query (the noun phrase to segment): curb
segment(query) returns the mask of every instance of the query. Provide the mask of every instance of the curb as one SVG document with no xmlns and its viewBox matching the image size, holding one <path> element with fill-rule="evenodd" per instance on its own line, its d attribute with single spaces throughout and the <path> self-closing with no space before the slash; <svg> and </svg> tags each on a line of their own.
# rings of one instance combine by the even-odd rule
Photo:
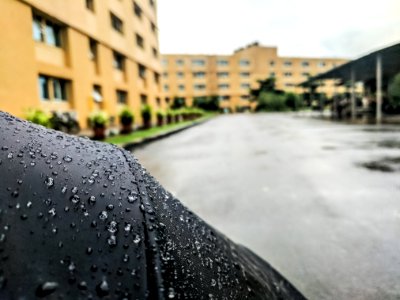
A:
<svg viewBox="0 0 400 300">
<path fill-rule="evenodd" d="M 181 132 L 188 129 L 195 127 L 195 126 L 203 124 L 213 118 L 209 118 L 204 120 L 195 122 L 187 126 L 173 130 L 150 137 L 146 138 L 134 142 L 126 143 L 119 146 L 121 147 L 128 151 L 132 151 L 132 150 L 140 148 L 150 143 L 166 138 L 170 136 Z"/>
</svg>

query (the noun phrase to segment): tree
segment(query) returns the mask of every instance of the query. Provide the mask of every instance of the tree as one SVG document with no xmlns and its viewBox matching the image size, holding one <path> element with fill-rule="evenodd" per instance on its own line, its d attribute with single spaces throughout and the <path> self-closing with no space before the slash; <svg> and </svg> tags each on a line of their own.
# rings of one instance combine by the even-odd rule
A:
<svg viewBox="0 0 400 300">
<path fill-rule="evenodd" d="M 395 107 L 399 107 L 400 105 L 400 73 L 398 73 L 394 78 L 390 84 L 388 88 L 389 97 L 391 104 Z"/>
<path fill-rule="evenodd" d="M 217 111 L 220 109 L 219 104 L 219 97 L 215 95 L 216 96 L 202 97 L 195 97 L 194 100 L 193 104 L 194 106 L 207 111 Z"/>
<path fill-rule="evenodd" d="M 265 93 L 272 92 L 276 92 L 276 78 L 274 77 L 270 77 L 264 80 L 258 80 L 259 86 L 260 87 L 256 89 L 252 89 L 250 92 L 252 100 L 257 100 L 264 91 Z"/>
</svg>

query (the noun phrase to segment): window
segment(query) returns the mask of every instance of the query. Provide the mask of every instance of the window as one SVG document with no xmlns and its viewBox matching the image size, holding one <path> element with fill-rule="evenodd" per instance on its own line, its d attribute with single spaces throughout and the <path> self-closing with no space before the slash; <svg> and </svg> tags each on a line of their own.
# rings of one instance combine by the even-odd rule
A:
<svg viewBox="0 0 400 300">
<path fill-rule="evenodd" d="M 176 65 L 179 66 L 183 66 L 184 64 L 184 60 L 180 59 L 177 59 L 176 61 Z"/>
<path fill-rule="evenodd" d="M 290 72 L 285 72 L 284 75 L 286 77 L 291 77 L 292 75 L 292 73 Z"/>
<path fill-rule="evenodd" d="M 241 100 L 249 100 L 250 96 L 249 98 L 249 95 L 241 95 L 240 99 L 241 97 Z"/>
<path fill-rule="evenodd" d="M 167 59 L 163 59 L 162 62 L 163 67 L 164 66 L 168 66 L 168 60 Z"/>
<path fill-rule="evenodd" d="M 66 81 L 61 79 L 53 78 L 52 79 L 53 87 L 54 99 L 56 100 L 65 101 L 67 100 Z"/>
<path fill-rule="evenodd" d="M 154 8 L 155 4 L 154 0 L 149 0 L 149 2 L 150 6 Z"/>
<path fill-rule="evenodd" d="M 285 61 L 284 64 L 284 66 L 288 67 L 292 66 L 292 62 L 290 61 Z"/>
<path fill-rule="evenodd" d="M 276 73 L 274 72 L 270 72 L 270 77 L 275 77 L 276 75 Z"/>
<path fill-rule="evenodd" d="M 116 91 L 117 103 L 122 104 L 127 104 L 127 93 L 126 91 L 118 90 Z"/>
<path fill-rule="evenodd" d="M 294 84 L 292 83 L 285 83 L 285 86 L 288 87 L 294 87 Z"/>
<path fill-rule="evenodd" d="M 205 78 L 205 72 L 194 72 L 193 75 L 194 78 Z"/>
<path fill-rule="evenodd" d="M 163 75 L 164 78 L 168 78 L 168 72 L 164 72 Z"/>
<path fill-rule="evenodd" d="M 39 94 L 41 99 L 47 101 L 51 100 L 66 101 L 68 100 L 67 87 L 68 89 L 68 81 L 63 79 L 53 77 L 49 77 L 44 75 L 39 75 L 38 79 L 39 87 Z"/>
<path fill-rule="evenodd" d="M 152 22 L 150 22 L 151 29 L 153 33 L 156 33 L 157 28 L 156 25 Z"/>
<path fill-rule="evenodd" d="M 95 61 L 97 58 L 97 42 L 94 40 L 89 38 L 89 59 L 93 61 Z"/>
<path fill-rule="evenodd" d="M 114 51 L 113 54 L 113 64 L 114 68 L 115 68 L 122 71 L 124 70 L 124 65 L 125 57 L 122 55 Z"/>
<path fill-rule="evenodd" d="M 102 91 L 101 86 L 97 85 L 94 85 L 92 91 L 92 97 L 95 102 L 100 103 L 103 101 Z"/>
<path fill-rule="evenodd" d="M 239 65 L 242 66 L 249 66 L 250 65 L 250 61 L 248 60 L 240 60 Z"/>
<path fill-rule="evenodd" d="M 140 78 L 145 79 L 146 75 L 146 67 L 140 64 L 138 64 L 138 74 Z"/>
<path fill-rule="evenodd" d="M 44 76 L 39 76 L 39 88 L 40 98 L 43 100 L 49 100 L 49 87 L 48 78 Z"/>
<path fill-rule="evenodd" d="M 301 76 L 306 77 L 310 77 L 310 73 L 306 72 L 305 72 L 301 74 L 303 75 Z"/>
<path fill-rule="evenodd" d="M 230 100 L 230 96 L 228 95 L 224 95 L 222 96 L 221 96 L 218 98 L 222 101 L 229 101 Z"/>
<path fill-rule="evenodd" d="M 318 66 L 321 67 L 325 67 L 326 65 L 327 64 L 323 61 L 322 61 L 318 63 Z"/>
<path fill-rule="evenodd" d="M 206 88 L 207 87 L 203 84 L 196 84 L 195 86 L 194 84 L 194 89 L 197 90 L 205 90 Z"/>
<path fill-rule="evenodd" d="M 205 66 L 206 62 L 205 64 L 205 60 L 201 59 L 195 59 L 193 60 L 192 61 L 192 65 L 195 66 Z"/>
<path fill-rule="evenodd" d="M 240 75 L 242 78 L 246 78 L 250 77 L 250 73 L 246 72 L 241 72 Z"/>
<path fill-rule="evenodd" d="M 110 17 L 112 28 L 120 33 L 123 33 L 123 24 L 122 20 L 112 13 L 110 11 Z"/>
<path fill-rule="evenodd" d="M 275 66 L 275 61 L 271 60 L 269 63 L 270 66 L 273 67 Z"/>
<path fill-rule="evenodd" d="M 221 60 L 217 60 L 217 65 L 220 66 L 227 66 L 229 65 L 229 61 L 228 60 L 220 59 Z"/>
<path fill-rule="evenodd" d="M 165 84 L 164 87 L 164 91 L 167 91 L 165 92 L 169 91 L 169 85 Z"/>
<path fill-rule="evenodd" d="M 135 2 L 133 2 L 134 8 L 134 12 L 137 17 L 141 19 L 142 18 L 142 14 L 143 12 L 140 6 Z"/>
<path fill-rule="evenodd" d="M 182 72 L 177 72 L 177 78 L 179 79 L 183 79 L 184 77 L 184 73 Z"/>
<path fill-rule="evenodd" d="M 154 58 L 158 58 L 158 50 L 157 49 L 153 47 L 152 49 L 153 55 Z"/>
<path fill-rule="evenodd" d="M 155 72 L 154 75 L 154 80 L 156 84 L 159 84 L 160 82 L 160 74 L 159 74 Z"/>
<path fill-rule="evenodd" d="M 229 84 L 220 84 L 219 83 L 218 88 L 224 90 L 229 89 Z"/>
<path fill-rule="evenodd" d="M 139 48 L 144 48 L 144 40 L 142 36 L 138 34 L 136 34 L 136 42 L 137 46 L 141 47 Z"/>
<path fill-rule="evenodd" d="M 95 11 L 94 6 L 94 0 L 85 0 L 86 4 L 86 8 L 89 10 L 93 12 Z"/>
<path fill-rule="evenodd" d="M 246 83 L 242 83 L 244 84 L 241 84 L 241 88 L 244 89 L 250 89 L 250 84 Z"/>
<path fill-rule="evenodd" d="M 45 43 L 52 46 L 60 47 L 62 46 L 61 39 L 61 34 L 62 30 L 60 26 L 39 16 L 34 16 L 33 21 L 33 39 L 36 41 Z"/>
<path fill-rule="evenodd" d="M 159 107 L 161 104 L 161 100 L 158 96 L 156 99 L 156 102 Z"/>
<path fill-rule="evenodd" d="M 218 78 L 228 78 L 229 77 L 229 73 L 227 72 L 218 72 L 217 75 Z"/>
<path fill-rule="evenodd" d="M 143 94 L 140 95 L 141 101 L 141 103 L 142 105 L 146 105 L 147 103 L 147 95 Z"/>
<path fill-rule="evenodd" d="M 184 91 L 185 90 L 185 86 L 183 85 L 179 85 L 178 87 L 179 91 Z"/>
<path fill-rule="evenodd" d="M 309 67 L 310 63 L 307 61 L 303 61 L 302 63 L 302 67 Z"/>
</svg>

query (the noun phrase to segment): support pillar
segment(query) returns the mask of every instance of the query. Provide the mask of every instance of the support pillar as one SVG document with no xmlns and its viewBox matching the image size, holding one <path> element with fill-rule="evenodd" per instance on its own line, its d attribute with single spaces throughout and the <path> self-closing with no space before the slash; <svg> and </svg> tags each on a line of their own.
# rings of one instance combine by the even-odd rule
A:
<svg viewBox="0 0 400 300">
<path fill-rule="evenodd" d="M 376 62 L 376 121 L 379 125 L 382 121 L 382 59 L 380 55 L 377 55 Z"/>
<path fill-rule="evenodd" d="M 354 70 L 351 70 L 351 117 L 353 121 L 356 119 L 356 103 L 355 86 L 355 74 Z"/>
</svg>

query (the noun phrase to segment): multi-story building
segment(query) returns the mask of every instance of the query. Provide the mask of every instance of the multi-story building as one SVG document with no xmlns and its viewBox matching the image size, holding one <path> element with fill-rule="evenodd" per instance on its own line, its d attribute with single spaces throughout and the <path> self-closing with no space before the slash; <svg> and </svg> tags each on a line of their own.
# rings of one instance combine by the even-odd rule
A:
<svg viewBox="0 0 400 300">
<path fill-rule="evenodd" d="M 159 50 L 156 0 L 0 0 L 0 7 L 0 101 L 0 109 L 22 117 L 29 108 L 39 108 L 46 111 L 68 111 L 76 113 L 80 124 L 83 128 L 87 127 L 87 120 L 90 113 L 97 109 L 105 110 L 115 120 L 122 106 L 127 105 L 135 111 L 137 122 L 140 122 L 140 106 L 145 103 L 154 107 L 163 106 L 161 83 L 161 67 Z"/>
<path fill-rule="evenodd" d="M 184 99 L 189 105 L 197 98 L 212 96 L 219 96 L 221 107 L 228 108 L 234 111 L 240 108 L 249 107 L 249 89 L 258 87 L 258 80 L 263 80 L 269 77 L 276 77 L 276 88 L 289 92 L 302 93 L 303 89 L 297 85 L 307 80 L 309 76 L 313 76 L 326 71 L 346 62 L 346 59 L 284 57 L 278 56 L 277 47 L 265 47 L 255 43 L 243 48 L 239 49 L 231 55 L 188 55 L 170 54 L 162 56 L 163 69 L 163 84 L 164 96 L 168 102 L 177 98 Z M 318 93 L 325 93 L 328 97 L 332 96 L 335 90 L 334 82 L 325 82 L 323 86 L 318 88 Z"/>
</svg>

